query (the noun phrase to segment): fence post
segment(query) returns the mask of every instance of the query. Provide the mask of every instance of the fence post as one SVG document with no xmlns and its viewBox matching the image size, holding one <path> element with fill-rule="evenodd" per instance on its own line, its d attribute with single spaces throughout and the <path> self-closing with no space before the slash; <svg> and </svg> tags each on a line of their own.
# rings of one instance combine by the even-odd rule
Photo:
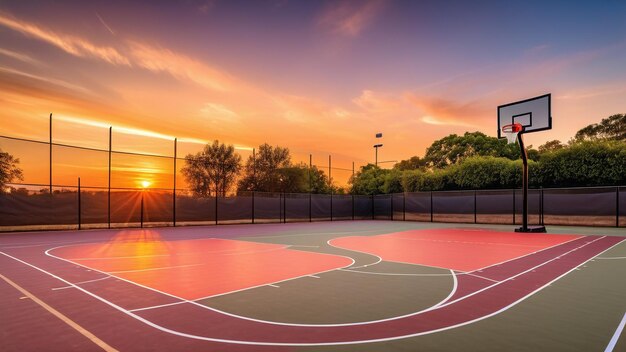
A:
<svg viewBox="0 0 626 352">
<path fill-rule="evenodd" d="M 331 165 L 331 155 L 329 155 L 329 178 L 330 198 L 330 221 L 333 221 L 333 193 L 331 175 L 332 170 Z"/>
<path fill-rule="evenodd" d="M 354 191 L 353 189 L 351 193 L 352 201 L 352 220 L 356 219 L 355 218 L 355 212 L 354 205 L 355 207 L 354 198 Z M 352 181 L 354 181 L 355 165 L 354 160 L 352 163 Z"/>
<path fill-rule="evenodd" d="M 144 192 L 142 189 L 141 198 L 140 216 L 140 227 L 143 228 L 144 216 Z"/>
<path fill-rule="evenodd" d="M 403 221 L 406 221 L 406 198 L 407 192 L 404 192 L 403 195 Z"/>
<path fill-rule="evenodd" d="M 540 187 L 539 196 L 540 196 L 539 201 L 539 222 L 543 227 L 543 186 Z"/>
<path fill-rule="evenodd" d="M 312 161 L 312 154 L 310 154 L 309 163 L 309 222 L 312 222 L 312 187 L 311 181 Z"/>
<path fill-rule="evenodd" d="M 252 191 L 252 196 L 251 200 L 252 204 L 252 216 L 251 221 L 252 219 L 252 224 L 256 223 L 255 222 L 255 191 Z"/>
<path fill-rule="evenodd" d="M 286 193 L 283 193 L 283 223 L 286 223 Z"/>
<path fill-rule="evenodd" d="M 434 214 L 433 207 L 433 191 L 431 191 L 430 194 L 430 221 L 432 224 L 433 220 L 433 212 Z"/>
<path fill-rule="evenodd" d="M 53 167 L 52 165 L 53 163 L 52 158 L 53 154 L 52 141 L 52 113 L 50 113 L 49 118 L 49 191 L 51 195 L 53 193 L 52 180 L 52 171 Z"/>
<path fill-rule="evenodd" d="M 109 141 L 108 162 L 108 229 L 112 228 L 111 227 L 111 175 L 112 147 L 112 126 L 110 126 L 109 131 Z"/>
<path fill-rule="evenodd" d="M 81 181 L 79 176 L 78 179 L 78 221 L 78 230 L 81 230 L 81 188 Z"/>
<path fill-rule="evenodd" d="M 372 193 L 371 198 L 371 204 L 372 220 L 376 219 L 375 218 L 375 209 L 374 200 L 374 196 Z"/>
<path fill-rule="evenodd" d="M 517 224 L 516 223 L 516 191 L 517 190 L 513 189 L 513 225 Z"/>
<path fill-rule="evenodd" d="M 391 193 L 391 202 L 390 200 L 391 206 L 390 205 L 391 211 L 391 219 L 393 222 L 394 218 L 394 202 L 393 202 L 394 200 L 393 193 Z"/>
<path fill-rule="evenodd" d="M 477 192 L 478 191 L 474 190 L 474 224 L 478 223 L 477 222 Z"/>
<path fill-rule="evenodd" d="M 352 220 L 356 219 L 355 218 L 355 212 L 354 205 L 355 207 L 354 198 L 354 194 L 351 194 L 351 198 L 352 212 Z"/>
<path fill-rule="evenodd" d="M 620 206 L 619 208 L 620 203 L 619 194 L 620 194 L 619 190 L 619 186 L 616 186 L 616 227 L 619 227 L 620 225 L 619 216 L 620 218 Z"/>
<path fill-rule="evenodd" d="M 216 186 L 215 203 L 215 225 L 218 225 L 218 193 L 217 188 Z"/>
<path fill-rule="evenodd" d="M 176 227 L 176 179 L 177 147 L 177 138 L 175 138 L 174 141 L 174 153 L 173 174 L 173 201 L 172 205 L 173 215 L 172 221 L 173 219 L 173 226 Z"/>
</svg>

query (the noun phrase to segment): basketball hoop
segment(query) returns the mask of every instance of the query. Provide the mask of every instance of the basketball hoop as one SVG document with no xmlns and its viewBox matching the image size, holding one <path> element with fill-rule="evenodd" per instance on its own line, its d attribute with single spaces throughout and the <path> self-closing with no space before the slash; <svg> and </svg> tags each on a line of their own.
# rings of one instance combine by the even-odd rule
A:
<svg viewBox="0 0 626 352">
<path fill-rule="evenodd" d="M 521 124 L 517 123 L 512 123 L 514 124 L 509 124 L 502 127 L 502 132 L 507 139 L 509 145 L 510 144 L 514 144 L 516 141 L 518 134 L 523 131 L 523 127 Z"/>
</svg>

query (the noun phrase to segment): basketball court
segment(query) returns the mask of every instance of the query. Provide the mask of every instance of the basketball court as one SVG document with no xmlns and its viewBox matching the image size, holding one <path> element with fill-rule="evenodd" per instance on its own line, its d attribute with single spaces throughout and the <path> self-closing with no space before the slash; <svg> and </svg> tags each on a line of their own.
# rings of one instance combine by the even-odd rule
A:
<svg viewBox="0 0 626 352">
<path fill-rule="evenodd" d="M 13 319 L 3 321 L 2 344 L 5 351 L 42 350 L 115 350 L 324 351 L 400 349 L 415 350 L 624 350 L 626 341 L 618 330 L 625 313 L 626 237 L 616 228 L 551 227 L 549 233 L 516 234 L 507 226 L 470 225 L 380 221 L 341 221 L 333 222 L 92 231 L 5 234 L 0 237 L 1 313 Z"/>
</svg>

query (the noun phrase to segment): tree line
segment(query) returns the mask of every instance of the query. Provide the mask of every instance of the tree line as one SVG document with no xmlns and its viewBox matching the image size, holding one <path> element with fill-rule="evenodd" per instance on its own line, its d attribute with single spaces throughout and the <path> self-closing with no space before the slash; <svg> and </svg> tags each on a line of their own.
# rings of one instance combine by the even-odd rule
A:
<svg viewBox="0 0 626 352">
<path fill-rule="evenodd" d="M 350 181 L 352 194 L 366 194 L 450 190 L 514 188 L 521 187 L 522 179 L 522 163 L 518 144 L 508 144 L 506 140 L 488 136 L 480 132 L 467 132 L 461 136 L 453 134 L 435 141 L 427 149 L 423 158 L 415 156 L 395 164 L 392 169 L 383 169 L 371 164 L 362 167 Z M 616 114 L 579 130 L 573 138 L 566 143 L 556 140 L 549 141 L 535 149 L 531 145 L 528 149 L 529 165 L 529 186 L 534 187 L 563 187 L 586 186 L 626 185 L 626 114 Z"/>
</svg>

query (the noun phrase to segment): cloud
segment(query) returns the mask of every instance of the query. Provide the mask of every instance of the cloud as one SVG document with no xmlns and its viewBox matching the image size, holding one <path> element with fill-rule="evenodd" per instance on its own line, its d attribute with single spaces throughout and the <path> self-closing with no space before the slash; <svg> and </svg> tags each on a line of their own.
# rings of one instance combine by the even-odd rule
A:
<svg viewBox="0 0 626 352">
<path fill-rule="evenodd" d="M 0 66 L 0 72 L 2 72 L 20 76 L 41 81 L 49 83 L 58 86 L 85 93 L 91 93 L 91 91 L 84 87 L 61 80 L 37 75 L 25 72 L 11 68 L 7 67 Z"/>
<path fill-rule="evenodd" d="M 336 3 L 329 7 L 318 17 L 317 24 L 326 31 L 348 37 L 353 37 L 357 36 L 379 15 L 386 5 L 386 1 L 380 0 L 369 0 L 364 2 L 348 1 L 344 1 Z"/>
<path fill-rule="evenodd" d="M 405 97 L 409 102 L 420 110 L 423 114 L 421 121 L 434 125 L 467 126 L 477 127 L 486 122 L 490 116 L 491 110 L 482 104 L 475 101 L 466 103 L 443 99 L 419 96 L 413 93 L 406 93 Z"/>
<path fill-rule="evenodd" d="M 102 46 L 98 46 L 90 42 L 77 37 L 57 34 L 51 31 L 30 23 L 11 18 L 0 12 L 0 25 L 21 33 L 26 36 L 46 42 L 61 49 L 66 52 L 75 56 L 82 57 L 90 57 L 99 59 L 115 65 L 123 65 L 130 66 L 129 60 L 118 52 L 115 48 Z"/>
<path fill-rule="evenodd" d="M 205 103 L 203 107 L 199 110 L 202 117 L 208 118 L 212 123 L 231 123 L 239 121 L 239 117 L 236 113 L 225 106 L 220 104 L 214 103 Z"/>
<path fill-rule="evenodd" d="M 99 20 L 104 27 L 113 35 L 115 35 L 115 33 L 111 28 L 104 20 L 99 14 L 98 12 L 95 12 L 96 15 Z"/>
<path fill-rule="evenodd" d="M 129 44 L 134 63 L 139 66 L 153 72 L 166 72 L 178 79 L 183 79 L 191 81 L 210 89 L 220 91 L 228 91 L 233 89 L 234 79 L 227 74 L 208 66 L 201 62 L 184 55 L 176 53 L 168 49 L 154 47 L 138 42 L 130 41 Z"/>
<path fill-rule="evenodd" d="M 43 63 L 25 54 L 1 48 L 0 49 L 0 55 L 2 55 L 27 63 L 39 66 L 43 65 Z"/>
</svg>

